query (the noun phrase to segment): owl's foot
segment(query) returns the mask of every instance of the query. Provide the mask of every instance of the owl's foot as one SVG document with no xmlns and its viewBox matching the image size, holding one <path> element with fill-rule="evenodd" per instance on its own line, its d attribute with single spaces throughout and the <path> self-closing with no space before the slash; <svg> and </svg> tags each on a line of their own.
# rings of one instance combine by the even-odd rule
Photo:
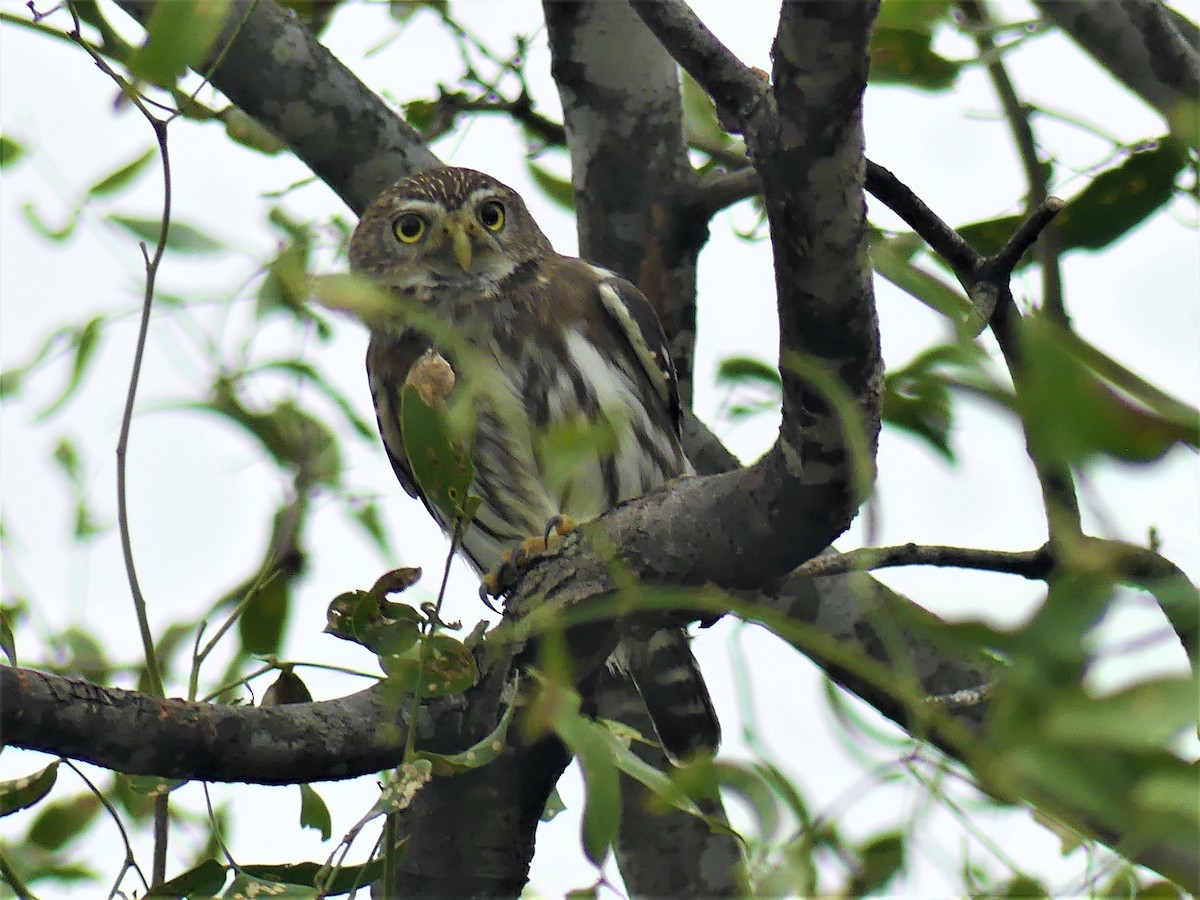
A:
<svg viewBox="0 0 1200 900">
<path fill-rule="evenodd" d="M 500 566 L 484 575 L 481 580 L 480 597 L 492 609 L 488 598 L 501 596 L 513 587 L 527 568 L 540 557 L 547 555 L 562 538 L 576 529 L 579 525 L 570 515 L 561 514 L 554 517 L 548 522 L 544 534 L 539 537 L 528 538 L 519 542 L 514 549 L 505 552 Z"/>
</svg>

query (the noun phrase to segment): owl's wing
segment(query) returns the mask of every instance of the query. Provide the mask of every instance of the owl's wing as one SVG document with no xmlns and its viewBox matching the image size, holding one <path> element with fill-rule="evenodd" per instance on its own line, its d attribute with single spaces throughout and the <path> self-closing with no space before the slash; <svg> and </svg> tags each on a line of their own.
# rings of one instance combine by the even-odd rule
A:
<svg viewBox="0 0 1200 900">
<path fill-rule="evenodd" d="M 681 435 L 682 413 L 675 370 L 661 323 L 650 302 L 634 284 L 607 270 L 592 266 L 599 277 L 597 288 L 602 307 L 614 324 L 646 374 L 667 410 L 676 436 Z"/>
<path fill-rule="evenodd" d="M 405 330 L 398 336 L 376 332 L 372 332 L 366 356 L 367 375 L 374 402 L 380 434 L 386 451 L 399 482 L 410 496 L 421 499 L 432 514 L 437 515 L 421 492 L 409 465 L 404 446 L 400 417 L 401 405 L 401 392 L 412 365 L 431 346 L 428 339 L 412 330 Z"/>
</svg>

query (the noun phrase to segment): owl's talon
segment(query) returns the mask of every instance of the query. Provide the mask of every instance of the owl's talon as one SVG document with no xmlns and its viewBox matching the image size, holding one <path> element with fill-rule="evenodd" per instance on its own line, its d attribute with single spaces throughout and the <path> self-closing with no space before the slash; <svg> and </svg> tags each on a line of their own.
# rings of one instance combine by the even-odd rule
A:
<svg viewBox="0 0 1200 900">
<path fill-rule="evenodd" d="M 490 601 L 493 596 L 499 597 L 500 594 L 495 573 L 488 573 L 482 578 L 479 590 L 479 597 L 482 603 L 490 610 L 499 615 L 503 613 Z"/>
<path fill-rule="evenodd" d="M 494 610 L 489 601 L 490 597 L 501 597 L 514 586 L 525 570 L 540 557 L 549 554 L 562 537 L 574 531 L 578 526 L 575 520 L 568 514 L 555 515 L 548 523 L 543 536 L 524 539 L 517 543 L 514 548 L 505 551 L 499 566 L 481 577 L 480 596 L 484 603 Z"/>
<path fill-rule="evenodd" d="M 578 528 L 578 524 L 574 518 L 567 514 L 560 514 L 553 517 L 547 524 L 543 539 L 547 549 L 550 545 L 552 536 L 563 537 L 574 531 Z"/>
</svg>

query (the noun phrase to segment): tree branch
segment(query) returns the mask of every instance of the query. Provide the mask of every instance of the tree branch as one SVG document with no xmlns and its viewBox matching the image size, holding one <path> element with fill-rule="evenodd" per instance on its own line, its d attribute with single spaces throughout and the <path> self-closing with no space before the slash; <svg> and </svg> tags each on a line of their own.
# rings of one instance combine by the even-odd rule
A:
<svg viewBox="0 0 1200 900">
<path fill-rule="evenodd" d="M 580 255 L 634 280 L 660 315 L 677 371 L 683 405 L 690 405 L 695 334 L 696 257 L 707 236 L 707 220 L 697 221 L 681 200 L 690 195 L 694 179 L 684 138 L 678 70 L 673 60 L 624 3 L 606 2 L 564 3 L 546 0 L 544 8 L 552 57 L 552 71 L 562 104 L 576 205 Z"/>
<path fill-rule="evenodd" d="M 904 545 L 878 548 L 864 548 L 836 555 L 824 555 L 811 560 L 799 567 L 793 574 L 798 577 L 823 577 L 851 572 L 891 567 L 916 565 L 984 570 L 1018 575 L 1033 579 L 1045 579 L 1053 569 L 1053 560 L 1046 546 L 1032 551 L 1016 552 L 946 546 L 926 546 L 909 543 Z"/>
<path fill-rule="evenodd" d="M 874 13 L 873 3 L 784 4 L 774 48 L 773 88 L 735 59 L 680 0 L 634 3 L 634 8 L 668 50 L 717 101 L 724 120 L 744 133 L 749 153 L 762 179 L 774 250 L 783 383 L 783 419 L 777 444 L 743 475 L 712 483 L 729 543 L 721 556 L 729 562 L 748 552 L 760 572 L 781 575 L 829 543 L 852 520 L 873 467 L 873 447 L 878 428 L 880 365 L 862 192 L 861 94 L 866 80 L 868 33 Z M 738 572 L 733 579 L 718 578 L 715 583 L 738 587 Z M 712 546 L 711 536 L 697 535 L 700 542 Z"/>
<path fill-rule="evenodd" d="M 8 744 L 65 756 L 129 774 L 212 781 L 280 784 L 349 778 L 394 766 L 403 753 L 404 728 L 396 705 L 386 703 L 379 685 L 338 700 L 262 708 L 163 699 L 20 668 L 0 667 L 0 727 Z M 395 728 L 379 727 L 379 723 L 392 723 Z"/>
<path fill-rule="evenodd" d="M 987 60 L 986 67 L 1013 135 L 1028 185 L 1026 209 L 1044 208 L 1049 198 L 1048 183 L 1049 168 L 1040 161 L 1027 107 L 1020 100 L 989 31 L 992 23 L 983 0 L 960 0 L 960 6 L 966 18 L 975 28 L 975 40 L 981 59 Z M 1042 306 L 1053 320 L 1065 326 L 1069 323 L 1065 308 L 1061 273 L 1059 264 L 1060 244 L 1057 229 L 1049 222 L 1036 243 L 1035 254 L 1042 273 Z"/>
<path fill-rule="evenodd" d="M 743 64 L 707 27 L 685 3 L 674 0 L 630 0 L 630 5 L 676 61 L 701 85 L 715 102 L 726 128 L 741 134 L 746 123 L 765 115 L 772 104 L 769 86 L 761 77 Z"/>
<path fill-rule="evenodd" d="M 641 783 L 623 774 L 621 778 L 622 820 L 615 851 L 625 887 L 630 897 L 742 897 L 747 896 L 740 840 L 729 830 L 716 829 L 692 814 L 669 807 Z M 600 669 L 593 692 L 597 702 L 597 716 L 626 723 L 644 735 L 653 735 L 653 728 L 641 699 L 627 679 L 612 676 L 606 669 Z M 660 770 L 670 769 L 662 750 L 653 745 L 634 743 L 631 750 L 648 764 Z M 719 795 L 695 800 L 702 812 L 712 820 L 729 825 Z"/>
<path fill-rule="evenodd" d="M 562 102 L 576 204 L 580 255 L 634 279 L 659 313 L 676 367 L 682 405 L 690 408 L 695 337 L 696 259 L 707 236 L 707 217 L 698 217 L 683 198 L 690 198 L 695 179 L 686 150 L 678 68 L 656 39 L 625 4 L 610 2 L 566 3 L 549 1 L 544 4 L 555 81 Z M 714 831 L 696 817 L 674 810 L 659 815 L 650 808 L 648 791 L 632 779 L 622 776 L 622 822 L 616 849 L 619 866 L 628 890 L 636 896 L 736 896 L 741 862 L 737 841 L 727 832 Z M 600 715 L 620 720 L 646 734 L 653 733 L 638 695 L 627 680 L 608 678 L 601 666 L 592 692 Z M 667 764 L 661 750 L 639 747 L 634 749 L 660 768 Z M 719 797 L 713 797 L 708 812 L 725 820 Z"/>
<path fill-rule="evenodd" d="M 1196 101 L 1200 93 L 1200 53 L 1175 25 L 1179 19 L 1157 0 L 1034 0 L 1043 16 L 1055 23 L 1124 85 L 1157 110 L 1174 127 L 1191 127 L 1183 134 L 1194 137 Z"/>
<path fill-rule="evenodd" d="M 439 163 L 422 142 L 419 134 L 321 45 L 296 17 L 271 0 L 232 0 L 221 36 L 213 44 L 209 81 L 250 116 L 287 143 L 299 157 L 357 213 L 361 213 L 377 195 L 404 176 Z M 116 0 L 124 10 L 144 25 L 156 4 L 156 0 Z"/>
</svg>

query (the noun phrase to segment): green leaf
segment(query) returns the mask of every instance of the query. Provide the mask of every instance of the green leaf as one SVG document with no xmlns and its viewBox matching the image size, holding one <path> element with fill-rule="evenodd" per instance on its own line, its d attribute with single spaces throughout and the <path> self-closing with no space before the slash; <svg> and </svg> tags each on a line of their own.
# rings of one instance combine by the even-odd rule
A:
<svg viewBox="0 0 1200 900">
<path fill-rule="evenodd" d="M 1188 163 L 1188 153 L 1183 145 L 1170 136 L 1163 136 L 1153 149 L 1131 154 L 1124 162 L 1097 175 L 1080 193 L 1070 200 L 1054 221 L 1064 248 L 1101 249 L 1131 230 L 1168 202 L 1176 194 L 1175 178 Z"/>
<path fill-rule="evenodd" d="M 1147 750 L 1168 747 L 1183 731 L 1196 731 L 1198 700 L 1196 684 L 1189 677 L 1145 682 L 1108 696 L 1096 698 L 1081 694 L 1064 697 L 1052 706 L 1044 722 L 1045 736 L 1066 743 L 1097 744 L 1133 750 Z"/>
<path fill-rule="evenodd" d="M 846 895 L 853 897 L 862 897 L 882 890 L 903 867 L 905 855 L 905 839 L 902 833 L 886 833 L 872 838 L 858 848 L 859 860 L 858 868 L 846 889 Z"/>
<path fill-rule="evenodd" d="M 1023 357 L 1018 399 L 1021 413 L 1035 448 L 1049 458 L 1077 464 L 1099 454 L 1134 462 L 1145 462 L 1157 459 L 1178 443 L 1195 445 L 1197 438 L 1194 421 L 1169 419 L 1144 408 L 1100 379 L 1085 365 L 1056 326 L 1038 315 L 1023 320 L 1020 338 Z"/>
<path fill-rule="evenodd" d="M 932 47 L 932 35 L 930 31 L 884 26 L 876 26 L 871 33 L 871 57 L 869 78 L 872 84 L 895 84 L 933 91 L 944 90 L 953 86 L 962 63 L 948 59 L 935 52 Z"/>
<path fill-rule="evenodd" d="M 19 810 L 33 806 L 49 793 L 56 781 L 59 762 L 55 761 L 45 768 L 31 775 L 12 780 L 0 781 L 0 817 L 6 816 Z"/>
<path fill-rule="evenodd" d="M 947 361 L 946 348 L 938 348 L 920 355 L 906 366 L 890 373 L 885 377 L 883 415 L 884 422 L 920 437 L 948 461 L 954 462 L 954 455 L 949 443 L 949 435 L 953 421 L 950 392 L 947 379 L 938 369 Z"/>
<path fill-rule="evenodd" d="M 690 814 L 703 821 L 712 829 L 732 832 L 727 824 L 703 813 L 693 799 L 694 795 L 714 796 L 719 776 L 711 759 L 698 758 L 668 775 L 648 763 L 631 749 L 632 740 L 647 741 L 629 726 L 614 721 L 602 720 L 597 724 L 606 740 L 613 760 L 619 770 L 649 789 L 653 795 L 653 811 L 668 807 Z"/>
<path fill-rule="evenodd" d="M 71 398 L 79 386 L 95 354 L 105 321 L 104 316 L 96 316 L 81 327 L 72 330 L 70 340 L 74 350 L 72 370 L 67 383 L 59 397 L 37 414 L 36 421 L 46 420 Z"/>
<path fill-rule="evenodd" d="M 1135 896 L 1136 900 L 1185 900 L 1185 895 L 1179 887 L 1167 881 L 1159 881 L 1150 883 L 1138 889 Z"/>
<path fill-rule="evenodd" d="M 573 188 L 569 180 L 554 174 L 531 159 L 527 159 L 527 167 L 535 183 L 550 199 L 563 208 L 569 211 L 574 211 L 575 205 Z"/>
<path fill-rule="evenodd" d="M 552 423 L 535 436 L 535 458 L 542 461 L 543 469 L 542 478 L 551 496 L 565 496 L 582 465 L 599 455 L 606 456 L 616 453 L 618 441 L 617 431 L 607 419 L 589 421 L 581 417 Z"/>
<path fill-rule="evenodd" d="M 890 238 L 873 229 L 871 236 L 871 257 L 874 269 L 883 277 L 930 308 L 957 323 L 965 322 L 972 311 L 971 303 L 961 290 L 948 284 L 936 276 L 924 270 L 911 261 L 919 248 L 924 246 L 914 234 L 906 233 Z M 913 245 L 914 238 L 918 243 Z"/>
<path fill-rule="evenodd" d="M 315 887 L 256 877 L 250 874 L 244 868 L 237 872 L 234 879 L 222 896 L 226 900 L 258 900 L 258 898 L 284 898 L 284 900 L 318 900 L 321 896 Z M 279 867 L 266 867 L 271 872 L 277 871 Z"/>
<path fill-rule="evenodd" d="M 311 693 L 302 679 L 294 671 L 291 666 L 285 666 L 280 672 L 277 678 L 265 691 L 259 705 L 263 707 L 302 703 L 311 703 L 313 699 Z"/>
<path fill-rule="evenodd" d="M 288 146 L 273 133 L 238 107 L 231 105 L 222 110 L 219 117 L 223 121 L 227 136 L 235 142 L 265 155 L 271 156 L 280 155 Z"/>
<path fill-rule="evenodd" d="M 229 0 L 198 0 L 192 3 L 156 3 L 146 24 L 147 42 L 131 54 L 127 63 L 130 71 L 134 76 L 167 88 L 173 87 L 177 78 L 189 67 L 200 70 L 224 23 L 230 6 Z"/>
<path fill-rule="evenodd" d="M 7 607 L 0 610 L 0 647 L 12 666 L 18 666 L 18 661 L 15 643 L 15 638 L 10 621 L 10 611 Z"/>
<path fill-rule="evenodd" d="M 169 779 L 158 776 L 148 775 L 122 775 L 133 792 L 147 796 L 153 797 L 168 793 L 187 783 L 186 780 L 176 779 Z"/>
<path fill-rule="evenodd" d="M 716 376 L 716 383 L 727 386 L 750 385 L 760 386 L 777 392 L 781 386 L 780 374 L 775 367 L 765 362 L 747 357 L 730 357 L 720 362 Z"/>
<path fill-rule="evenodd" d="M 715 104 L 706 91 L 685 71 L 682 75 L 681 82 L 684 131 L 690 140 L 696 140 L 710 145 L 725 146 L 731 143 L 732 137 L 720 126 Z"/>
<path fill-rule="evenodd" d="M 1005 885 L 999 896 L 1003 898 L 1012 898 L 1012 900 L 1028 900 L 1028 898 L 1039 898 L 1050 897 L 1051 895 L 1042 884 L 1035 879 L 1025 874 L 1018 874 Z"/>
<path fill-rule="evenodd" d="M 601 867 L 617 834 L 621 816 L 621 800 L 618 769 L 610 747 L 607 728 L 580 714 L 580 696 L 572 690 L 542 678 L 539 706 L 550 713 L 549 725 L 579 761 L 583 774 L 586 793 L 582 827 L 583 850 L 594 866 Z"/>
<path fill-rule="evenodd" d="M 1186 827 L 1189 833 L 1175 835 L 1182 841 L 1194 843 L 1200 830 L 1200 809 L 1194 801 L 1200 794 L 1200 767 L 1195 763 L 1186 763 L 1172 758 L 1170 769 L 1152 774 L 1140 780 L 1134 790 L 1134 800 L 1143 817 L 1166 815 L 1179 821 L 1180 827 Z M 1143 822 L 1138 824 L 1145 827 Z"/>
<path fill-rule="evenodd" d="M 67 659 L 60 669 L 64 674 L 76 675 L 87 681 L 99 684 L 106 684 L 111 674 L 111 665 L 100 643 L 89 632 L 77 627 L 70 627 L 59 636 L 60 652 L 65 650 Z"/>
<path fill-rule="evenodd" d="M 545 822 L 551 821 L 567 808 L 557 788 L 553 788 L 548 797 L 539 820 Z"/>
<path fill-rule="evenodd" d="M 435 634 L 424 638 L 402 654 L 381 656 L 380 662 L 392 682 L 405 692 L 416 692 L 420 677 L 420 693 L 423 698 L 463 692 L 478 682 L 479 672 L 473 654 L 462 642 L 447 634 Z M 422 647 L 425 657 L 423 666 L 421 662 Z"/>
<path fill-rule="evenodd" d="M 462 443 L 453 436 L 444 404 L 445 394 L 441 394 L 441 409 L 435 409 L 422 395 L 422 391 L 434 391 L 428 397 L 436 402 L 442 386 L 433 384 L 434 376 L 422 383 L 413 382 L 413 373 L 421 363 L 419 359 L 402 390 L 401 409 L 401 424 L 405 450 L 411 469 L 424 497 L 452 523 L 463 523 L 467 521 L 469 489 L 474 477 L 474 464 Z"/>
<path fill-rule="evenodd" d="M 370 539 L 373 545 L 386 557 L 391 550 L 383 522 L 379 515 L 378 506 L 373 502 L 365 502 L 358 500 L 351 500 L 348 506 L 348 512 L 352 520 L 360 526 Z"/>
<path fill-rule="evenodd" d="M 63 436 L 59 441 L 52 453 L 52 457 L 63 471 L 71 483 L 77 486 L 80 482 L 80 465 L 77 451 L 73 442 Z"/>
<path fill-rule="evenodd" d="M 402 656 L 414 646 L 420 636 L 420 615 L 410 607 L 395 603 L 384 603 L 374 592 L 354 591 L 341 594 L 329 604 L 325 631 L 339 638 L 360 644 L 379 656 Z"/>
<path fill-rule="evenodd" d="M 299 574 L 298 570 L 291 567 L 281 567 L 274 576 L 258 586 L 252 599 L 243 607 L 237 623 L 237 632 L 245 652 L 263 656 L 278 652 L 292 604 L 294 583 Z"/>
<path fill-rule="evenodd" d="M 213 897 L 222 889 L 227 877 L 227 868 L 216 860 L 211 858 L 205 860 L 180 875 L 161 884 L 150 890 L 145 896 L 150 897 L 178 898 L 183 897 Z"/>
<path fill-rule="evenodd" d="M 883 0 L 876 21 L 878 26 L 930 33 L 938 25 L 952 21 L 950 0 Z"/>
<path fill-rule="evenodd" d="M 507 731 L 516 706 L 510 703 L 493 732 L 468 749 L 457 754 L 440 754 L 422 751 L 417 754 L 419 758 L 428 759 L 433 767 L 433 775 L 454 775 L 484 766 L 493 761 L 504 750 Z"/>
<path fill-rule="evenodd" d="M 255 366 L 247 370 L 246 375 L 262 372 L 282 372 L 292 375 L 315 388 L 337 406 L 356 433 L 374 446 L 377 436 L 375 428 L 360 417 L 345 396 L 326 380 L 324 376 L 313 366 L 298 359 L 269 361 Z"/>
<path fill-rule="evenodd" d="M 167 249 L 183 253 L 212 253 L 224 249 L 223 243 L 193 227 L 182 223 L 171 221 L 165 245 Z M 161 219 L 146 219 L 114 215 L 108 215 L 108 220 L 128 231 L 152 248 L 156 246 L 161 233 Z M 156 9 L 184 5 L 169 3 L 158 5 Z"/>
<path fill-rule="evenodd" d="M 283 401 L 266 412 L 258 412 L 247 408 L 236 393 L 235 384 L 222 377 L 213 387 L 213 400 L 207 403 L 182 404 L 184 408 L 215 412 L 229 418 L 254 436 L 278 464 L 295 472 L 299 484 L 306 486 L 321 484 L 336 486 L 341 478 L 342 464 L 338 444 L 329 426 L 290 401 Z"/>
<path fill-rule="evenodd" d="M 1133 153 L 1120 164 L 1099 174 L 1077 195 L 1068 201 L 1053 223 L 1058 232 L 1062 252 L 1078 249 L 1101 249 L 1126 234 L 1168 202 L 1176 193 L 1175 178 L 1188 162 L 1187 152 L 1181 143 L 1169 136 L 1160 139 L 1152 149 Z M 962 237 L 983 255 L 990 256 L 999 251 L 1022 222 L 1022 216 L 1013 215 L 962 226 L 958 230 Z M 1019 266 L 1032 262 L 1032 254 L 1026 253 Z"/>
<path fill-rule="evenodd" d="M 307 283 L 311 298 L 328 309 L 349 313 L 368 325 L 373 321 L 390 319 L 409 306 L 396 293 L 380 289 L 362 277 L 347 272 L 314 277 Z"/>
<path fill-rule="evenodd" d="M 79 220 L 79 210 L 77 209 L 71 213 L 65 224 L 60 229 L 54 229 L 43 223 L 31 202 L 27 202 L 22 205 L 22 214 L 34 230 L 44 237 L 56 243 L 61 243 L 71 236 Z"/>
<path fill-rule="evenodd" d="M 94 794 L 88 792 L 57 802 L 46 804 L 36 817 L 28 832 L 28 841 L 34 845 L 48 851 L 59 850 L 73 839 L 81 835 L 91 823 L 102 806 Z"/>
<path fill-rule="evenodd" d="M 403 104 L 402 108 L 405 120 L 417 131 L 423 132 L 433 124 L 434 118 L 439 108 L 439 104 L 435 101 L 418 99 Z"/>
<path fill-rule="evenodd" d="M 299 784 L 301 798 L 300 819 L 301 828 L 311 828 L 319 832 L 323 841 L 329 840 L 332 832 L 332 825 L 330 813 L 323 799 L 309 784 Z"/>
<path fill-rule="evenodd" d="M 754 814 L 757 822 L 757 840 L 765 842 L 771 841 L 778 832 L 781 820 L 776 795 L 756 771 L 740 764 L 719 762 L 714 765 L 717 777 L 723 791 L 729 791 L 741 798 Z"/>
<path fill-rule="evenodd" d="M 275 885 L 282 884 L 301 886 L 313 886 L 324 873 L 324 866 L 310 861 L 293 864 L 248 864 L 241 867 L 244 873 L 263 882 Z M 383 857 L 379 856 L 367 864 L 350 866 L 344 865 L 339 867 L 325 896 L 335 896 L 349 893 L 355 889 L 368 885 L 380 878 L 383 873 Z M 265 898 L 280 896 L 268 890 L 254 896 Z"/>
<path fill-rule="evenodd" d="M 0 169 L 5 169 L 15 164 L 27 152 L 25 147 L 17 141 L 7 135 L 0 135 Z"/>
<path fill-rule="evenodd" d="M 93 184 L 87 191 L 87 195 L 92 197 L 109 195 L 117 191 L 129 183 L 141 173 L 156 154 L 156 148 L 152 147 L 130 162 L 120 167 L 99 181 Z"/>
</svg>

